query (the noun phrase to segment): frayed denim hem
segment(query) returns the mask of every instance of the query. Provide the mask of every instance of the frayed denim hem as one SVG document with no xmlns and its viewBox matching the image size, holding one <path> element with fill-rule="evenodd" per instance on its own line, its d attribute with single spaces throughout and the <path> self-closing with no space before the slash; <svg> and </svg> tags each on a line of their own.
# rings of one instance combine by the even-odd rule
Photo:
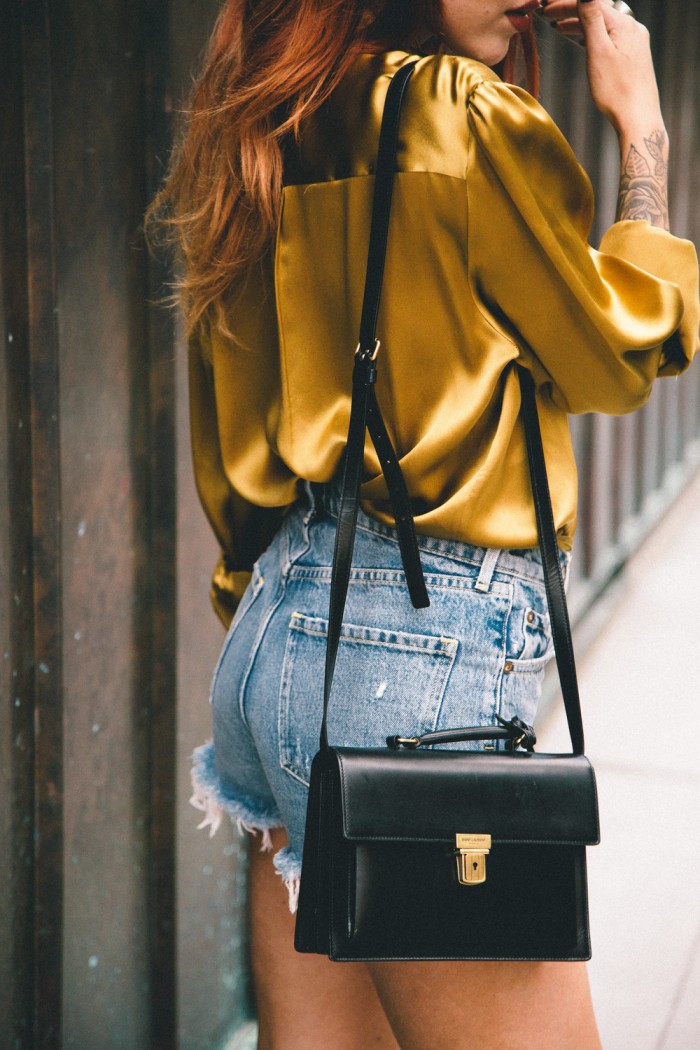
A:
<svg viewBox="0 0 700 1050">
<path fill-rule="evenodd" d="M 283 880 L 289 895 L 289 910 L 293 914 L 297 911 L 301 870 L 301 863 L 297 855 L 290 846 L 286 846 L 273 857 L 274 868 Z"/>
<path fill-rule="evenodd" d="M 241 835 L 244 831 L 254 833 L 262 832 L 263 838 L 261 849 L 267 851 L 272 849 L 270 834 L 272 828 L 284 826 L 278 811 L 262 808 L 251 799 L 226 792 L 222 785 L 215 768 L 214 751 L 213 742 L 208 743 L 194 750 L 192 774 L 193 794 L 190 801 L 195 808 L 205 813 L 205 817 L 198 826 L 199 830 L 208 827 L 211 838 L 221 826 L 224 814 L 228 814 L 231 820 L 235 822 Z"/>
<path fill-rule="evenodd" d="M 272 851 L 271 829 L 284 826 L 279 813 L 275 810 L 262 808 L 251 799 L 240 795 L 232 795 L 224 790 L 215 768 L 214 747 L 211 741 L 193 751 L 192 783 L 193 791 L 190 803 L 205 815 L 197 829 L 209 828 L 209 834 L 212 838 L 221 825 L 225 813 L 227 814 L 241 835 L 247 832 L 254 835 L 262 834 L 260 852 Z M 295 913 L 297 909 L 301 865 L 299 859 L 288 845 L 273 856 L 274 867 L 283 880 L 288 892 L 290 912 Z"/>
</svg>

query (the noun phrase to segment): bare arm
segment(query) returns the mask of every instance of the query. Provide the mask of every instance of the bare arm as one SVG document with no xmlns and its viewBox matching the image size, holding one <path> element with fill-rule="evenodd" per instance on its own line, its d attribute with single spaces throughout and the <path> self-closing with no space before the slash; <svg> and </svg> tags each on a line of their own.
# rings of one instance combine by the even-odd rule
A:
<svg viewBox="0 0 700 1050">
<path fill-rule="evenodd" d="M 543 15 L 567 35 L 575 37 L 583 35 L 586 45 L 588 77 L 594 102 L 616 131 L 620 142 L 621 164 L 617 219 L 646 220 L 653 226 L 669 229 L 668 202 L 668 139 L 661 112 L 658 89 L 651 53 L 649 34 L 643 25 L 612 7 L 611 0 L 548 0 Z"/>
<path fill-rule="evenodd" d="M 649 34 L 645 27 L 626 14 L 621 14 L 602 0 L 579 0 L 578 11 L 586 39 L 588 75 L 594 102 L 616 130 L 620 142 L 621 168 L 617 219 L 646 220 L 655 226 L 668 230 L 668 140 L 661 112 L 658 88 L 651 55 Z"/>
<path fill-rule="evenodd" d="M 624 135 L 620 137 L 621 153 L 621 175 L 616 219 L 647 220 L 651 225 L 669 230 L 668 197 L 668 137 L 662 124 L 648 134 Z"/>
</svg>

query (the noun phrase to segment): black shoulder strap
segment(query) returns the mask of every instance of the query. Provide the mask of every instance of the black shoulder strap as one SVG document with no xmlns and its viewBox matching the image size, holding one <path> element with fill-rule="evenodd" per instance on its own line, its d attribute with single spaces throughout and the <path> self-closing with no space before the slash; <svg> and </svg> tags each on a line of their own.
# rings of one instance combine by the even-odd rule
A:
<svg viewBox="0 0 700 1050">
<path fill-rule="evenodd" d="M 574 754 L 584 754 L 584 736 L 575 661 L 568 609 L 558 552 L 555 529 L 532 374 L 524 367 L 517 365 L 521 392 L 521 415 L 524 425 L 531 482 L 534 499 L 540 550 L 556 660 L 571 741 Z"/>
<path fill-rule="evenodd" d="M 415 608 L 429 605 L 421 567 L 410 502 L 401 470 L 381 415 L 374 390 L 377 372 L 376 360 L 379 349 L 376 331 L 386 253 L 400 112 L 406 87 L 416 63 L 408 63 L 394 75 L 387 92 L 380 135 L 365 286 L 359 340 L 354 364 L 351 412 L 344 463 L 333 560 L 320 747 L 328 748 L 327 723 L 328 708 L 352 561 L 364 459 L 365 432 L 368 428 L 389 490 L 409 592 Z M 556 657 L 574 754 L 582 754 L 585 747 L 570 626 L 556 539 L 532 377 L 526 369 L 518 365 L 522 401 L 521 410 L 524 423 L 546 589 Z"/>
</svg>

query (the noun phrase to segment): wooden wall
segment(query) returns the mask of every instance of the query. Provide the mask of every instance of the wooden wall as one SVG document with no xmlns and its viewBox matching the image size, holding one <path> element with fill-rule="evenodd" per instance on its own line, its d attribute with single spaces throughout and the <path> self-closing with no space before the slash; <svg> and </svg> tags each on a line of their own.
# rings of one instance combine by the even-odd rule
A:
<svg viewBox="0 0 700 1050">
<path fill-rule="evenodd" d="M 145 251 L 140 220 L 161 174 L 176 110 L 216 11 L 216 0 L 7 0 L 0 23 L 0 52 L 3 56 L 0 170 L 0 407 L 0 880 L 0 1048 L 217 1050 L 249 1015 L 245 957 L 245 857 L 233 836 L 207 837 L 195 831 L 196 815 L 188 809 L 188 754 L 208 733 L 207 683 L 222 635 L 206 599 L 214 548 L 193 492 L 189 461 L 183 348 L 170 316 L 156 305 L 164 277 Z M 693 467 L 697 450 L 700 384 L 697 368 L 678 383 L 660 384 L 648 409 L 628 420 L 587 417 L 574 425 L 582 472 L 582 519 L 577 586 L 581 608 L 597 592 Z M 638 13 L 653 25 L 672 141 L 674 228 L 700 240 L 699 47 L 699 6 L 637 0 Z M 604 224 L 615 210 L 615 142 L 586 102 L 581 55 L 552 34 L 544 42 L 546 99 L 595 178 Z"/>
<path fill-rule="evenodd" d="M 170 136 L 171 112 L 214 17 L 214 3 L 29 1 L 4 4 L 0 45 L 4 57 L 1 160 L 2 402 L 4 423 L 0 444 L 0 642 L 2 779 L 0 783 L 0 1047 L 172 1047 L 213 1046 L 246 1010 L 245 977 L 238 947 L 242 923 L 235 904 L 242 859 L 195 837 L 187 809 L 186 758 L 178 749 L 178 729 L 186 749 L 207 734 L 207 679 L 220 641 L 220 627 L 208 609 L 207 582 L 214 547 L 189 483 L 183 356 L 169 313 L 156 306 L 163 277 L 143 246 L 142 215 L 162 173 Z"/>
</svg>

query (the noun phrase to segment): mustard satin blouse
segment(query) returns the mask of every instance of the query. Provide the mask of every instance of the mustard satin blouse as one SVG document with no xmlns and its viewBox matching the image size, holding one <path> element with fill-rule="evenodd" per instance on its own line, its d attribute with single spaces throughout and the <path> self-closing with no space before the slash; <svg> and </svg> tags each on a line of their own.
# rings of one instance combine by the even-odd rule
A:
<svg viewBox="0 0 700 1050">
<path fill-rule="evenodd" d="M 377 394 L 410 491 L 419 532 L 493 547 L 520 548 L 537 545 L 537 535 L 519 411 L 519 387 L 513 362 L 524 361 L 535 377 L 559 545 L 570 549 L 576 524 L 577 479 L 566 413 L 626 413 L 644 405 L 655 377 L 683 372 L 698 347 L 698 260 L 693 245 L 639 220 L 615 223 L 596 251 L 587 244 L 594 209 L 590 183 L 558 129 L 536 101 L 473 60 L 446 55 L 420 59 L 408 88 L 402 115 L 385 280 L 378 329 L 381 341 Z M 300 147 L 288 164 L 276 247 L 232 298 L 229 323 L 235 340 L 202 324 L 191 341 L 190 372 L 192 441 L 199 494 L 223 551 L 213 582 L 214 605 L 227 624 L 257 559 L 278 526 L 284 509 L 298 497 L 299 479 L 331 480 L 344 448 L 350 405 L 351 374 L 362 299 L 378 133 L 389 78 L 410 56 L 393 53 L 361 56 L 332 98 L 303 128 Z M 381 520 L 391 522 L 387 493 L 370 439 L 365 448 L 364 509 Z"/>
</svg>

